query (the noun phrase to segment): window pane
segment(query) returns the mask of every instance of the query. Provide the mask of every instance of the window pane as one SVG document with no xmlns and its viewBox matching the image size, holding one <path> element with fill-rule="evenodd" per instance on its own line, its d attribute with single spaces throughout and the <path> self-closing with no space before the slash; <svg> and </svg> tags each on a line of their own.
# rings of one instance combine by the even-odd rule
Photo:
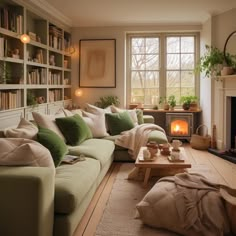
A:
<svg viewBox="0 0 236 236">
<path fill-rule="evenodd" d="M 159 68 L 159 56 L 157 55 L 147 55 L 146 58 L 146 70 L 158 70 Z"/>
<path fill-rule="evenodd" d="M 138 102 L 136 103 L 140 102 L 143 103 L 144 99 L 144 89 L 132 89 L 132 102 Z"/>
<path fill-rule="evenodd" d="M 194 79 L 194 75 L 193 71 L 182 71 L 181 74 L 181 87 L 194 87 L 195 83 Z"/>
<path fill-rule="evenodd" d="M 156 105 L 158 104 L 154 104 L 154 100 L 153 100 L 157 95 L 158 97 L 158 90 L 156 89 L 145 89 L 145 104 L 150 105 Z"/>
<path fill-rule="evenodd" d="M 169 71 L 171 72 L 167 72 L 167 77 L 166 84 L 167 88 L 172 87 L 180 87 L 180 72 L 178 71 Z"/>
<path fill-rule="evenodd" d="M 168 87 L 167 90 L 167 97 L 171 96 L 169 95 L 174 95 L 176 99 L 177 103 L 179 103 L 180 97 L 180 89 L 181 88 L 177 87 L 172 88 L 174 87 Z"/>
<path fill-rule="evenodd" d="M 194 55 L 192 54 L 182 54 L 181 57 L 181 69 L 194 69 Z"/>
<path fill-rule="evenodd" d="M 178 37 L 167 37 L 167 53 L 179 53 L 180 51 L 180 38 Z"/>
<path fill-rule="evenodd" d="M 159 86 L 159 72 L 146 72 L 146 88 L 155 88 L 153 87 L 158 88 Z"/>
<path fill-rule="evenodd" d="M 131 82 L 132 88 L 144 88 L 145 73 L 143 72 L 137 71 L 133 71 L 132 74 L 132 80 Z"/>
<path fill-rule="evenodd" d="M 144 38 L 133 38 L 131 44 L 132 42 L 132 54 L 137 54 L 144 53 L 145 51 L 145 42 Z"/>
<path fill-rule="evenodd" d="M 167 69 L 180 69 L 180 55 L 178 54 L 171 54 L 167 55 Z"/>
<path fill-rule="evenodd" d="M 194 51 L 194 37 L 190 36 L 192 37 L 181 37 L 181 52 L 186 53 L 190 52 L 193 53 Z"/>
<path fill-rule="evenodd" d="M 183 96 L 194 95 L 195 93 L 195 88 L 193 87 L 191 88 L 182 88 L 181 91 L 181 96 Z"/>
<path fill-rule="evenodd" d="M 147 54 L 150 53 L 154 54 L 152 53 L 158 54 L 159 52 L 159 39 L 157 38 L 146 38 L 146 52 Z"/>
<path fill-rule="evenodd" d="M 133 55 L 132 58 L 132 69 L 137 70 L 144 70 L 145 68 L 145 59 L 144 55 Z"/>
</svg>

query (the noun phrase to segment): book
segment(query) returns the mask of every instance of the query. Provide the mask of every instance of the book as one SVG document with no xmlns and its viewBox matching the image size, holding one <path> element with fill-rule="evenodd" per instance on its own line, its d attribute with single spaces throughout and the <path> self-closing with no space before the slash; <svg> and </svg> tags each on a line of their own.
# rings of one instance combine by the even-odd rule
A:
<svg viewBox="0 0 236 236">
<path fill-rule="evenodd" d="M 73 164 L 80 161 L 84 161 L 85 159 L 86 158 L 82 155 L 78 156 L 70 155 L 64 155 L 66 156 L 62 159 L 62 163 L 67 164 Z"/>
</svg>

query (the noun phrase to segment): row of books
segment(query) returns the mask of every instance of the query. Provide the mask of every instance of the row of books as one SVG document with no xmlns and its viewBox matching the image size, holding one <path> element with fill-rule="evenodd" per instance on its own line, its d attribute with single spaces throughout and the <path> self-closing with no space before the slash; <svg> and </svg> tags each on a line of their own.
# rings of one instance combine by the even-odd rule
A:
<svg viewBox="0 0 236 236">
<path fill-rule="evenodd" d="M 62 50 L 62 38 L 56 37 L 58 36 L 53 36 L 51 33 L 49 36 L 49 46 L 55 49 Z"/>
<path fill-rule="evenodd" d="M 62 90 L 58 89 L 52 89 L 54 90 L 50 90 L 49 93 L 49 102 L 59 101 L 62 100 Z"/>
<path fill-rule="evenodd" d="M 19 34 L 22 34 L 23 32 L 23 27 L 22 29 L 23 23 L 23 16 L 15 12 L 14 9 L 4 7 L 0 9 L 0 25 L 1 27 L 11 31 L 15 32 Z"/>
<path fill-rule="evenodd" d="M 51 85 L 60 85 L 61 83 L 61 73 L 53 73 L 50 71 L 49 70 L 48 84 Z"/>
<path fill-rule="evenodd" d="M 21 107 L 21 90 L 9 90 L 11 91 L 5 90 L 1 90 L 0 93 L 0 110 L 4 110 L 17 108 Z"/>
<path fill-rule="evenodd" d="M 27 77 L 27 84 L 46 84 L 47 82 L 47 72 L 46 68 L 40 68 L 35 69 L 32 69 L 32 70 L 28 72 Z"/>
</svg>

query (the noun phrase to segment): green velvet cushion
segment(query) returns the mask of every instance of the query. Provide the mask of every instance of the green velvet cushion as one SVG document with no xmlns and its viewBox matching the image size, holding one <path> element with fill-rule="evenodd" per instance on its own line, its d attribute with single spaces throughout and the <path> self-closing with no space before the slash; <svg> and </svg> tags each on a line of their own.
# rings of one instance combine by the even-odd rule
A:
<svg viewBox="0 0 236 236">
<path fill-rule="evenodd" d="M 73 146 L 78 145 L 87 139 L 92 138 L 92 134 L 90 129 L 85 122 L 81 116 L 77 114 L 74 114 L 76 115 L 70 117 L 56 118 L 56 123 L 66 139 L 67 143 L 68 144 Z"/>
<path fill-rule="evenodd" d="M 46 128 L 39 127 L 39 131 L 37 135 L 37 139 L 39 143 L 40 143 L 47 148 L 50 152 L 54 162 L 55 167 L 57 167 L 60 163 L 64 156 L 68 151 L 68 149 L 66 145 L 62 139 L 54 132 L 53 131 Z"/>
<path fill-rule="evenodd" d="M 133 128 L 134 128 L 134 124 L 130 117 L 129 113 L 126 111 L 119 113 L 107 113 L 105 114 L 107 126 L 108 126 L 108 129 L 111 135 L 115 135 L 119 134 L 123 131 L 129 130 Z"/>
<path fill-rule="evenodd" d="M 138 120 L 138 124 L 143 124 L 144 123 L 143 114 L 143 110 L 139 109 L 136 109 L 137 118 Z"/>
</svg>

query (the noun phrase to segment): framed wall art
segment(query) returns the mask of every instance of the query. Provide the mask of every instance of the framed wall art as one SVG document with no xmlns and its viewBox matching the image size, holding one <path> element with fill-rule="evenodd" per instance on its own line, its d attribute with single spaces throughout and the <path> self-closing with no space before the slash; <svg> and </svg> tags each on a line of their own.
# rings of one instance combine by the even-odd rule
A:
<svg viewBox="0 0 236 236">
<path fill-rule="evenodd" d="M 112 88 L 116 87 L 116 39 L 82 39 L 79 43 L 79 50 L 80 54 L 79 65 L 79 87 L 89 88 Z"/>
</svg>

